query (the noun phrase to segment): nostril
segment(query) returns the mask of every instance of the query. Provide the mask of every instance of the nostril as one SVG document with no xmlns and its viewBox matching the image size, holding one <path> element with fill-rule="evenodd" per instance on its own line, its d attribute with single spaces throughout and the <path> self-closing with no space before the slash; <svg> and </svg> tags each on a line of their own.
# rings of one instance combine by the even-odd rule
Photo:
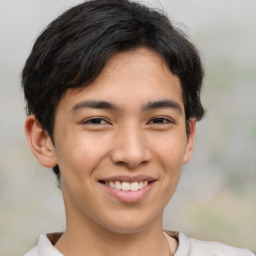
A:
<svg viewBox="0 0 256 256">
<path fill-rule="evenodd" d="M 112 162 L 117 165 L 127 167 L 131 169 L 133 169 L 141 165 L 145 165 L 146 164 L 150 161 L 151 157 L 151 153 L 149 149 L 148 148 L 141 145 L 138 145 L 134 142 L 133 144 L 130 140 L 129 142 L 121 146 L 116 147 L 111 151 L 109 155 Z"/>
</svg>

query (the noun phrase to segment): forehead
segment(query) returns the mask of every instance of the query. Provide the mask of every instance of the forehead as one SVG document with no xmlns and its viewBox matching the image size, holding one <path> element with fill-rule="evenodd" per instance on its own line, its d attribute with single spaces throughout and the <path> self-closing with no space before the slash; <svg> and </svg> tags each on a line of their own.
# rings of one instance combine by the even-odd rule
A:
<svg viewBox="0 0 256 256">
<path fill-rule="evenodd" d="M 107 100 L 115 103 L 119 105 L 124 105 L 128 102 L 130 106 L 138 104 L 140 105 L 145 104 L 150 101 L 166 99 L 176 100 L 183 108 L 183 103 L 182 90 L 180 80 L 176 75 L 172 74 L 162 56 L 155 51 L 148 48 L 141 48 L 134 50 L 120 52 L 112 56 L 96 79 L 90 84 L 82 88 L 76 89 L 70 89 L 61 100 L 67 104 L 73 101 L 86 100 Z"/>
</svg>

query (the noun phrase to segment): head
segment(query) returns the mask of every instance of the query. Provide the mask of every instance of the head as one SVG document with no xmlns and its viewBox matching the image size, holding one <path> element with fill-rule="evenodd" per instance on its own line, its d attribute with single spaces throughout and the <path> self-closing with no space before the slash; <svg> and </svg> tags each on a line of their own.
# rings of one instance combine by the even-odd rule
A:
<svg viewBox="0 0 256 256">
<path fill-rule="evenodd" d="M 193 120 L 200 120 L 205 112 L 200 101 L 200 93 L 203 76 L 203 71 L 198 52 L 194 46 L 180 30 L 174 27 L 163 12 L 151 9 L 141 4 L 124 0 L 94 0 L 85 2 L 68 10 L 51 23 L 41 34 L 36 41 L 22 73 L 22 84 L 27 104 L 27 111 L 28 115 L 34 114 L 41 127 L 50 137 L 54 145 L 56 112 L 59 103 L 66 93 L 73 89 L 85 88 L 94 82 L 99 76 L 110 59 L 118 53 L 136 50 L 147 47 L 159 54 L 173 74 L 179 78 L 181 86 L 185 115 L 187 135 L 190 133 L 189 122 Z M 58 177 L 61 173 L 57 164 L 53 169 Z"/>
</svg>

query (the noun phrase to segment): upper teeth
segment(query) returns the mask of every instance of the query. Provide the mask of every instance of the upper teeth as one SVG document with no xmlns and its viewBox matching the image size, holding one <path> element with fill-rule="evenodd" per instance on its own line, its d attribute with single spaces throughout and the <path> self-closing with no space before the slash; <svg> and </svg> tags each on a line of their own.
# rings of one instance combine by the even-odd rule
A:
<svg viewBox="0 0 256 256">
<path fill-rule="evenodd" d="M 113 181 L 109 181 L 111 182 L 105 182 L 105 184 L 111 187 L 119 190 L 128 191 L 136 191 L 145 187 L 148 185 L 148 181 L 143 181 L 128 183 L 130 182 Z"/>
</svg>

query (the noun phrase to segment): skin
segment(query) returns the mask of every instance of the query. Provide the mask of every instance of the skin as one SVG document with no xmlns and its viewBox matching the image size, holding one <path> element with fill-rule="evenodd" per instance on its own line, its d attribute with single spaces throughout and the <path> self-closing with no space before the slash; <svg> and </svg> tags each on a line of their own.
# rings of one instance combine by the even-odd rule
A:
<svg viewBox="0 0 256 256">
<path fill-rule="evenodd" d="M 182 165 L 188 162 L 193 152 L 194 141 L 195 121 L 190 121 L 190 136 L 186 135 L 185 115 L 181 87 L 179 78 L 171 73 L 161 56 L 153 50 L 145 48 L 132 51 L 117 53 L 109 61 L 103 70 L 93 83 L 86 87 L 78 90 L 70 90 L 62 97 L 56 109 L 54 133 L 54 146 L 46 131 L 42 130 L 34 115 L 28 116 L 25 127 L 26 133 L 32 150 L 42 165 L 48 167 L 52 167 L 58 164 L 61 171 L 61 180 L 66 212 L 67 229 L 55 245 L 58 250 L 66 255 L 124 255 L 169 255 L 169 249 L 163 231 L 162 222 L 163 210 L 174 193 L 180 178 Z M 123 201 L 109 193 L 108 188 L 100 182 L 116 175 L 124 177 L 136 177 L 143 174 L 154 179 L 149 190 L 143 197 L 131 202 Z M 173 254 L 177 248 L 177 242 L 174 238 L 168 237 L 168 243 Z M 109 103 L 99 107 L 98 101 L 103 101 Z"/>
</svg>

